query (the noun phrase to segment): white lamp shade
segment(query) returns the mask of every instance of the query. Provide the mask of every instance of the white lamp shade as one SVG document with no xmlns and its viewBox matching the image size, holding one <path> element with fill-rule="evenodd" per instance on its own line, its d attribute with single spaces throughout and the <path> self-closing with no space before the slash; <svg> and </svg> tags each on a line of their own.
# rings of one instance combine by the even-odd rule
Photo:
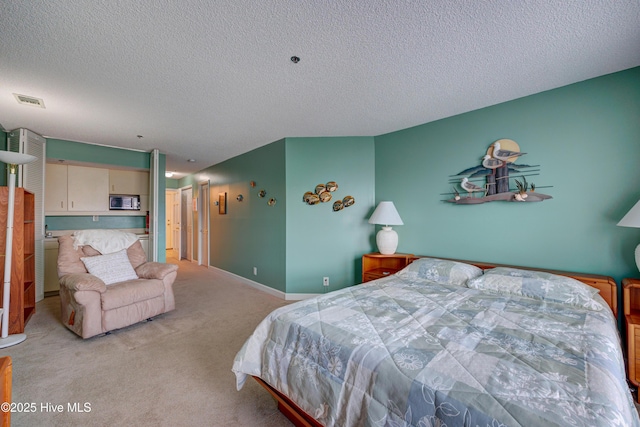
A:
<svg viewBox="0 0 640 427">
<path fill-rule="evenodd" d="M 368 222 L 371 224 L 388 225 L 403 225 L 403 222 L 399 215 L 392 201 L 381 201 L 378 205 L 371 216 Z"/>
<path fill-rule="evenodd" d="M 640 201 L 638 201 L 632 208 L 617 224 L 618 226 L 631 227 L 640 228 Z"/>
<path fill-rule="evenodd" d="M 0 161 L 4 163 L 9 164 L 16 165 L 29 163 L 37 159 L 36 157 L 28 154 L 6 151 L 0 150 Z"/>
<path fill-rule="evenodd" d="M 618 222 L 617 226 L 640 228 L 640 201 L 638 201 L 624 217 Z M 638 245 L 635 250 L 635 259 L 637 267 L 640 271 L 640 245 Z"/>
</svg>

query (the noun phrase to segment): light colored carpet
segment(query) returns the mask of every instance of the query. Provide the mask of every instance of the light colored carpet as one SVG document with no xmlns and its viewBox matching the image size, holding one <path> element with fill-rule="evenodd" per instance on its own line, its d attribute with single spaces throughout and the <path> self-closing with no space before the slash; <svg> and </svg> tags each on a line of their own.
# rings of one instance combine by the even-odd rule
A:
<svg viewBox="0 0 640 427">
<path fill-rule="evenodd" d="M 0 350 L 0 355 L 10 355 L 13 361 L 13 402 L 35 403 L 35 413 L 12 413 L 12 426 L 262 426 L 271 427 L 292 425 L 278 410 L 271 396 L 253 380 L 248 380 L 242 391 L 236 391 L 234 374 L 230 371 L 234 356 L 259 322 L 271 311 L 287 302 L 250 287 L 221 273 L 187 262 L 169 261 L 181 265 L 174 288 L 177 310 L 157 317 L 153 320 L 116 331 L 109 335 L 82 340 L 62 325 L 59 319 L 59 297 L 49 297 L 38 303 L 36 313 L 26 327 L 27 340 L 16 346 Z M 69 412 L 68 404 L 90 405 L 90 412 L 78 413 Z M 48 404 L 63 405 L 63 412 L 47 412 L 44 407 Z"/>
</svg>

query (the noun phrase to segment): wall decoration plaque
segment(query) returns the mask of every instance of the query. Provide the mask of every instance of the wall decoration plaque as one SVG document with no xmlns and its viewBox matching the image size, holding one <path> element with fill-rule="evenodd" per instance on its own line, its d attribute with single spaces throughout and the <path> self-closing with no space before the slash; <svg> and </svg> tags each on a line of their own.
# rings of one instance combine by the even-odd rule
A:
<svg viewBox="0 0 640 427">
<path fill-rule="evenodd" d="M 540 166 L 517 163 L 527 153 L 521 152 L 519 145 L 515 141 L 508 139 L 500 139 L 491 144 L 481 159 L 478 165 L 468 168 L 450 177 L 449 183 L 454 185 L 453 192 L 442 194 L 448 196 L 454 196 L 444 201 L 459 204 L 478 204 L 496 201 L 521 202 L 537 202 L 553 198 L 548 195 L 536 191 L 536 186 L 528 181 L 526 177 L 539 176 Z M 540 188 L 549 188 L 552 186 L 541 186 Z M 512 180 L 515 188 L 511 186 Z M 517 175 L 513 179 L 511 175 Z"/>
<path fill-rule="evenodd" d="M 226 214 L 227 212 L 227 200 L 226 202 L 227 196 L 227 192 L 222 192 L 224 193 L 219 193 L 218 205 L 219 209 L 219 214 Z"/>
</svg>

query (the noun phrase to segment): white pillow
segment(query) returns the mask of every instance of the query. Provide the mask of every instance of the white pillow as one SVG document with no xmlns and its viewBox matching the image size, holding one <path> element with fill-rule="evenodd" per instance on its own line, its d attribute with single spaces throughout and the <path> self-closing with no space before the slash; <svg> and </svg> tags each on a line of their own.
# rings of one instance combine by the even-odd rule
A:
<svg viewBox="0 0 640 427">
<path fill-rule="evenodd" d="M 107 285 L 130 280 L 139 279 L 129 260 L 126 249 L 123 250 L 110 254 L 87 257 L 82 257 L 81 260 L 89 273 L 101 279 Z"/>
<path fill-rule="evenodd" d="M 426 279 L 430 281 L 442 284 L 463 285 L 469 280 L 482 275 L 482 270 L 476 266 L 456 261 L 425 257 L 416 260 L 400 271 L 396 275 L 403 278 L 411 280 L 420 279 Z"/>
<path fill-rule="evenodd" d="M 556 303 L 571 305 L 595 311 L 603 310 L 603 305 L 592 298 L 600 291 L 575 279 L 546 272 L 503 267 L 499 267 L 485 271 L 483 275 L 467 282 L 469 288 L 493 292 L 518 295 L 540 300 L 550 301 Z"/>
</svg>

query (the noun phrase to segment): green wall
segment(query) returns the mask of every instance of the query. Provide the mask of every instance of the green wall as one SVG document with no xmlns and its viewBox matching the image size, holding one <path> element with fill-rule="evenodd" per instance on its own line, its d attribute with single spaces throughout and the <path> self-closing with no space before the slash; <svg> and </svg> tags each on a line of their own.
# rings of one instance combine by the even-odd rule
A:
<svg viewBox="0 0 640 427">
<path fill-rule="evenodd" d="M 98 221 L 94 222 L 91 216 L 46 216 L 46 222 L 49 231 L 62 230 L 104 229 L 118 229 L 145 228 L 145 216 L 100 216 Z"/>
<path fill-rule="evenodd" d="M 181 179 L 179 184 L 180 188 L 191 185 L 195 196 L 200 182 L 210 181 L 210 265 L 250 279 L 275 289 L 285 292 L 285 216 L 286 204 L 285 165 L 285 140 L 280 140 L 208 168 L 198 173 Z M 223 215 L 218 213 L 218 194 L 227 192 L 227 213 Z M 278 201 L 274 206 L 268 206 L 267 201 L 273 197 Z M 263 189 L 267 192 L 265 198 L 258 197 L 258 192 Z M 197 235 L 194 228 L 194 247 L 197 247 Z M 242 203 L 236 199 L 239 194 L 243 195 Z M 258 274 L 253 276 L 253 267 L 257 268 Z M 256 183 L 255 189 L 250 186 L 251 180 Z"/>
<path fill-rule="evenodd" d="M 267 145 L 208 168 L 180 180 L 179 187 L 191 186 L 195 197 L 199 182 L 209 180 L 211 197 L 210 244 L 210 264 L 214 266 L 289 294 L 325 292 L 321 279 L 326 276 L 330 278 L 329 291 L 360 283 L 361 273 L 360 258 L 369 248 L 373 227 L 366 222 L 374 206 L 374 137 L 338 137 L 334 138 L 287 138 Z M 316 184 L 336 181 L 339 186 L 331 202 L 310 206 L 301 201 L 305 191 L 313 191 Z M 355 205 L 338 212 L 332 212 L 333 201 L 352 195 L 356 201 Z M 227 215 L 220 215 L 215 203 L 220 192 L 227 192 Z M 276 198 L 276 204 L 270 207 L 267 202 L 271 198 Z M 263 189 L 267 192 L 264 198 L 258 197 L 258 192 Z M 235 200 L 240 193 L 245 197 L 242 202 Z M 253 275 L 253 267 L 257 267 L 258 275 Z M 257 184 L 255 188 L 250 187 L 251 180 Z M 194 232 L 194 243 L 198 235 Z"/>
<path fill-rule="evenodd" d="M 166 189 L 178 189 L 179 187 L 179 180 L 177 179 L 169 178 L 165 178 L 165 185 Z"/>
<path fill-rule="evenodd" d="M 375 228 L 366 222 L 378 201 L 393 200 L 405 224 L 396 228 L 400 242 L 398 252 L 459 258 L 610 275 L 619 282 L 626 276 L 638 277 L 633 252 L 640 239 L 640 230 L 615 226 L 618 221 L 640 198 L 640 167 L 640 67 L 620 72 L 422 125 L 375 137 L 315 138 L 287 138 L 240 156 L 180 180 L 179 187 L 210 178 L 213 203 L 219 191 L 229 191 L 229 214 L 220 217 L 212 205 L 211 264 L 287 293 L 322 293 L 322 277 L 330 276 L 331 290 L 360 282 L 360 255 L 375 250 Z M 478 164 L 491 143 L 502 138 L 514 139 L 526 154 L 519 163 L 539 165 L 539 175 L 527 178 L 553 199 L 538 203 L 515 203 L 499 202 L 462 206 L 444 202 L 452 188 L 450 176 Z M 309 207 L 301 201 L 303 193 L 330 179 L 340 184 L 335 196 L 354 195 L 357 204 L 341 212 L 332 212 L 328 203 Z M 266 200 L 273 195 L 278 201 L 276 207 L 267 207 Z M 255 193 L 264 187 L 268 198 L 259 200 Z M 236 194 L 245 194 L 245 202 L 235 202 Z M 250 180 L 258 182 L 256 189 L 247 187 Z M 252 276 L 253 266 L 258 267 L 258 276 Z"/>
<path fill-rule="evenodd" d="M 47 140 L 47 159 L 59 159 L 84 162 L 99 163 L 109 165 L 128 167 L 144 169 L 149 169 L 150 165 L 150 153 L 138 151 L 82 143 L 51 138 Z"/>
<path fill-rule="evenodd" d="M 640 67 L 586 81 L 438 121 L 376 137 L 376 201 L 393 200 L 405 224 L 394 228 L 399 234 L 399 252 L 487 261 L 611 275 L 619 282 L 624 277 L 639 275 L 633 257 L 634 248 L 640 241 L 640 230 L 615 225 L 640 198 Z M 478 205 L 456 205 L 444 202 L 442 193 L 450 192 L 449 176 L 479 163 L 490 144 L 503 137 L 515 140 L 526 155 L 518 162 L 540 166 L 540 175 L 528 178 L 539 186 L 554 186 L 540 191 L 550 195 L 553 199 L 538 203 L 517 203 L 495 202 Z"/>
<path fill-rule="evenodd" d="M 374 137 L 320 137 L 316 138 L 286 138 L 286 180 L 287 184 L 286 199 L 286 293 L 323 293 L 325 289 L 322 284 L 323 277 L 330 277 L 329 290 L 335 290 L 361 282 L 361 255 L 369 251 L 373 228 L 367 221 L 374 208 Z M 302 202 L 304 192 L 314 191 L 316 185 L 334 180 L 338 185 L 331 201 L 310 206 Z M 348 195 L 354 196 L 355 204 L 335 213 L 332 209 L 333 202 Z"/>
</svg>

